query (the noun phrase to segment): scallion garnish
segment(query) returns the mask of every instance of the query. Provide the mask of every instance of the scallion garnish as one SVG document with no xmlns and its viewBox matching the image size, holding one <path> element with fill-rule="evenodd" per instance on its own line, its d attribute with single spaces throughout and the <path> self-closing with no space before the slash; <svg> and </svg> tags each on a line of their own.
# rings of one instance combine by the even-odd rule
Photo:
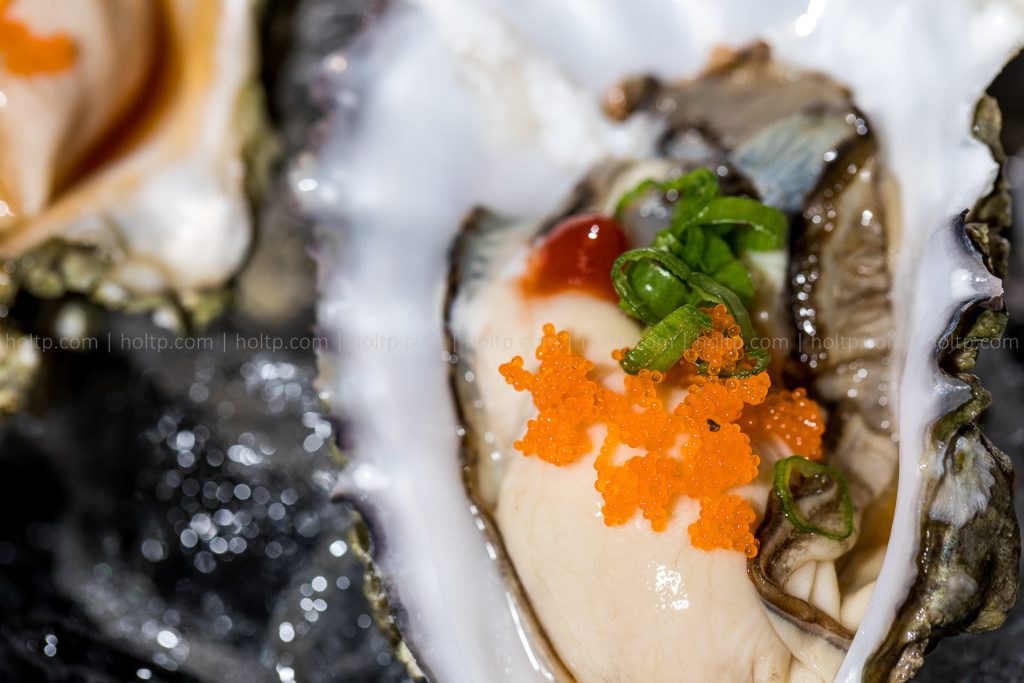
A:
<svg viewBox="0 0 1024 683">
<path fill-rule="evenodd" d="M 629 315 L 650 325 L 654 325 L 685 303 L 693 303 L 690 289 L 687 282 L 692 273 L 684 263 L 669 252 L 651 247 L 629 250 L 620 255 L 614 263 L 611 276 L 614 289 L 620 298 L 620 307 Z M 637 268 L 637 264 L 646 264 L 646 268 Z"/>
<path fill-rule="evenodd" d="M 721 370 L 717 375 L 722 378 L 747 378 L 758 374 L 766 370 L 770 362 L 770 354 L 767 349 L 755 348 L 749 348 L 744 351 L 745 359 L 754 361 L 750 365 L 742 367 L 737 367 L 731 371 L 727 370 Z M 698 360 L 696 363 L 699 373 L 703 375 L 709 374 L 706 361 Z"/>
<path fill-rule="evenodd" d="M 676 363 L 701 334 L 712 328 L 712 321 L 710 317 L 690 304 L 685 304 L 664 318 L 648 330 L 637 345 L 626 353 L 621 362 L 622 369 L 631 374 L 636 374 L 643 369 L 665 372 Z"/>
<path fill-rule="evenodd" d="M 749 229 L 737 231 L 735 235 L 735 245 L 739 251 L 768 251 L 782 248 L 785 244 L 787 225 L 785 217 L 781 212 L 751 199 L 739 197 L 720 197 L 707 204 L 694 221 L 703 226 L 728 226 L 745 225 Z"/>
<path fill-rule="evenodd" d="M 841 470 L 836 467 L 815 462 L 800 456 L 792 456 L 776 462 L 774 473 L 774 493 L 779 497 L 785 516 L 798 531 L 820 535 L 837 541 L 843 541 L 853 533 L 853 505 L 846 479 Z M 842 528 L 832 529 L 816 525 L 804 517 L 798 510 L 791 485 L 791 480 L 794 472 L 807 479 L 818 478 L 830 480 L 838 496 L 838 511 L 842 521 Z"/>
<path fill-rule="evenodd" d="M 785 244 L 786 220 L 783 214 L 752 199 L 720 196 L 717 176 L 710 169 L 702 168 L 668 181 L 645 180 L 621 197 L 616 207 L 616 217 L 621 218 L 631 205 L 655 191 L 673 203 L 670 226 L 659 232 L 650 247 L 631 250 L 621 255 L 613 267 L 612 278 L 623 311 L 651 326 L 637 348 L 661 346 L 668 355 L 645 352 L 623 360 L 623 368 L 632 373 L 652 366 L 639 364 L 642 360 L 670 366 L 681 358 L 686 346 L 669 363 L 669 355 L 675 354 L 675 344 L 665 345 L 666 327 L 655 333 L 653 328 L 685 306 L 725 305 L 740 327 L 743 339 L 749 344 L 753 339 L 753 330 L 744 302 L 752 299 L 755 293 L 749 272 L 735 254 L 749 250 L 769 250 L 781 248 Z M 765 370 L 770 356 L 764 349 L 749 349 L 747 355 L 754 365 L 732 371 L 731 376 L 744 377 Z M 654 333 L 661 337 L 660 341 L 646 338 Z"/>
</svg>

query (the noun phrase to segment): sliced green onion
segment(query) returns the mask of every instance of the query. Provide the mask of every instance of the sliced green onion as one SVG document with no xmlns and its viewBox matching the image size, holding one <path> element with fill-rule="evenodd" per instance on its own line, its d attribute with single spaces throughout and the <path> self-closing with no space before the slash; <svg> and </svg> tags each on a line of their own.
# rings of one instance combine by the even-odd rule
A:
<svg viewBox="0 0 1024 683">
<path fill-rule="evenodd" d="M 853 533 L 853 505 L 846 479 L 841 470 L 835 467 L 814 462 L 800 456 L 792 456 L 776 462 L 774 477 L 774 489 L 781 502 L 785 516 L 796 529 L 802 532 L 821 535 L 836 541 L 843 541 Z M 837 530 L 820 527 L 815 525 L 801 515 L 795 503 L 790 483 L 793 470 L 807 478 L 823 476 L 831 479 L 837 489 L 839 500 L 839 510 L 843 520 L 843 527 Z"/>
<path fill-rule="evenodd" d="M 712 327 L 711 318 L 691 305 L 687 304 L 680 307 L 649 329 L 645 333 L 636 346 L 629 351 L 619 363 L 628 374 L 635 374 L 644 369 L 665 372 L 678 362 L 685 352 L 701 334 Z"/>
<path fill-rule="evenodd" d="M 674 187 L 680 195 L 673 204 L 671 223 L 673 229 L 681 230 L 691 224 L 695 224 L 706 209 L 718 196 L 719 190 L 717 176 L 708 169 L 702 168 L 680 177 L 678 186 Z"/>
<path fill-rule="evenodd" d="M 699 268 L 702 258 L 707 247 L 707 236 L 704 230 L 697 226 L 693 226 L 688 229 L 684 230 L 677 234 L 671 230 L 662 230 L 656 235 L 651 247 L 667 251 L 682 259 L 686 265 L 692 268 Z"/>
<path fill-rule="evenodd" d="M 753 327 L 748 312 L 740 299 L 733 291 L 717 282 L 710 277 L 701 273 L 691 272 L 687 283 L 698 292 L 702 303 L 723 304 L 732 316 L 739 327 L 744 341 L 749 343 L 753 338 Z"/>
<path fill-rule="evenodd" d="M 636 313 L 635 317 L 651 325 L 656 324 L 668 314 L 658 310 L 667 301 L 683 301 L 698 306 L 704 304 L 724 304 L 739 326 L 744 340 L 749 341 L 753 336 L 753 328 L 748 314 L 740 299 L 733 291 L 706 275 L 692 270 L 680 259 L 669 252 L 651 247 L 629 250 L 621 255 L 613 266 L 612 277 L 614 289 L 624 304 L 624 311 Z M 660 268 L 657 276 L 641 272 L 642 278 L 633 275 L 632 271 L 643 265 Z"/>
<path fill-rule="evenodd" d="M 787 224 L 783 214 L 752 199 L 719 196 L 718 177 L 709 169 L 701 168 L 668 181 L 645 180 L 621 197 L 615 211 L 617 218 L 632 204 L 651 192 L 660 192 L 672 202 L 671 225 L 658 233 L 651 247 L 632 250 L 621 255 L 613 267 L 612 278 L 623 312 L 655 327 L 685 306 L 724 305 L 735 320 L 747 345 L 753 340 L 753 327 L 743 302 L 752 299 L 755 293 L 750 273 L 734 253 L 734 249 L 766 250 L 784 247 Z M 761 372 L 769 363 L 767 350 L 751 350 L 746 353 L 754 365 L 722 376 L 744 377 Z M 638 363 L 623 361 L 623 367 L 652 367 Z M 707 373 L 707 366 L 698 364 L 700 371 Z M 748 226 L 746 230 L 737 230 L 737 226 Z"/>
<path fill-rule="evenodd" d="M 687 228 L 696 225 L 711 229 L 722 237 L 732 233 L 733 226 L 744 225 L 750 227 L 736 236 L 737 246 L 742 250 L 764 251 L 784 248 L 788 224 L 784 214 L 755 200 L 741 197 L 720 197 L 717 176 L 707 168 L 701 168 L 668 181 L 644 180 L 621 197 L 616 206 L 615 215 L 620 219 L 628 206 L 652 191 L 658 191 L 664 194 L 675 191 L 680 196 L 674 200 L 670 229 L 679 240 Z"/>
<path fill-rule="evenodd" d="M 748 349 L 744 351 L 745 359 L 754 361 L 753 365 L 748 367 L 736 368 L 731 371 L 721 370 L 718 375 L 721 378 L 747 378 L 755 375 L 767 369 L 770 362 L 770 354 L 767 349 L 760 348 Z M 700 374 L 705 375 L 709 375 L 708 364 L 706 361 L 698 360 L 696 364 Z"/>
<path fill-rule="evenodd" d="M 717 178 L 713 172 L 706 168 L 700 168 L 667 181 L 659 181 L 652 179 L 646 179 L 622 196 L 616 205 L 614 215 L 620 219 L 628 206 L 641 198 L 645 195 L 655 191 L 665 194 L 672 192 L 678 193 L 679 198 L 675 203 L 676 208 L 682 202 L 682 207 L 689 207 L 688 213 L 696 213 L 697 204 L 701 207 L 719 194 Z M 674 209 L 674 213 L 678 213 L 678 209 Z M 698 197 L 701 201 L 697 202 Z"/>
<path fill-rule="evenodd" d="M 733 260 L 709 273 L 710 277 L 720 284 L 734 292 L 745 302 L 751 301 L 755 295 L 753 281 L 747 268 L 738 260 Z"/>
<path fill-rule="evenodd" d="M 732 253 L 732 249 L 723 237 L 713 234 L 704 233 L 704 247 L 700 256 L 697 267 L 699 271 L 710 275 L 720 268 L 732 263 L 742 266 Z M 688 232 L 692 233 L 705 232 L 692 227 Z"/>
<path fill-rule="evenodd" d="M 787 229 L 787 224 L 784 214 L 755 200 L 739 197 L 720 197 L 708 204 L 701 214 L 699 220 L 702 225 L 713 225 L 734 224 L 747 225 L 750 229 L 739 233 L 737 240 L 740 250 L 766 251 L 780 249 L 785 246 Z"/>
<path fill-rule="evenodd" d="M 620 255 L 613 266 L 613 276 L 620 274 L 624 267 L 638 262 L 649 261 L 661 266 L 681 281 L 685 281 L 693 275 L 692 270 L 676 256 L 666 251 L 650 247 L 644 247 L 630 250 Z"/>
<path fill-rule="evenodd" d="M 699 195 L 713 197 L 718 195 L 719 189 L 717 174 L 705 167 L 700 167 L 663 184 L 666 188 L 691 195 Z"/>
<path fill-rule="evenodd" d="M 613 287 L 623 303 L 623 310 L 650 325 L 654 325 L 684 303 L 689 303 L 690 289 L 686 283 L 692 272 L 682 261 L 666 251 L 648 247 L 628 251 L 619 256 L 613 266 L 612 275 Z M 669 310 L 665 310 L 669 306 L 674 306 Z"/>
</svg>

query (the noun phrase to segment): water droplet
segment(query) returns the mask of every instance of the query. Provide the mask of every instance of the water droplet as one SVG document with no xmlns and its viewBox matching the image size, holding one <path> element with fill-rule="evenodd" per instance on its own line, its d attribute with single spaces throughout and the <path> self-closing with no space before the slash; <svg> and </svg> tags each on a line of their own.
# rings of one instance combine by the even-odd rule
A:
<svg viewBox="0 0 1024 683">
<path fill-rule="evenodd" d="M 179 640 L 178 636 L 173 631 L 167 630 L 161 630 L 157 636 L 157 643 L 163 647 L 169 649 L 173 648 L 178 645 Z"/>
<path fill-rule="evenodd" d="M 194 564 L 201 573 L 211 573 L 216 567 L 216 560 L 210 552 L 206 551 L 201 551 L 194 557 Z"/>
<path fill-rule="evenodd" d="M 187 529 L 181 532 L 180 539 L 182 545 L 187 548 L 195 547 L 198 541 L 198 535 L 191 529 Z"/>
<path fill-rule="evenodd" d="M 157 562 L 163 560 L 166 556 L 166 549 L 164 544 L 159 541 L 152 539 L 146 539 L 141 546 L 141 552 L 146 559 L 151 562 Z"/>
</svg>

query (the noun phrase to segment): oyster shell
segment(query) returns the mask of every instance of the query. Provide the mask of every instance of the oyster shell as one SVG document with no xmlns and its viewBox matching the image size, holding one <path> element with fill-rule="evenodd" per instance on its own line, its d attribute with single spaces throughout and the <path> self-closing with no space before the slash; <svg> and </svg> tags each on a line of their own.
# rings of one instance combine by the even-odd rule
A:
<svg viewBox="0 0 1024 683">
<path fill-rule="evenodd" d="M 919 1 L 894 14 L 885 3 L 746 6 L 741 3 L 612 6 L 472 4 L 440 1 L 392 6 L 349 52 L 328 62 L 340 102 L 321 147 L 297 167 L 296 192 L 321 225 L 319 325 L 340 344 L 320 357 L 325 396 L 346 426 L 349 466 L 336 491 L 360 509 L 373 535 L 376 579 L 388 594 L 395 621 L 421 669 L 433 680 L 672 680 L 679 668 L 640 669 L 638 659 L 649 633 L 615 631 L 617 639 L 592 639 L 604 622 L 575 621 L 559 600 L 574 587 L 579 605 L 611 599 L 583 580 L 541 596 L 536 577 L 557 566 L 549 544 L 537 569 L 522 560 L 531 543 L 512 538 L 500 500 L 514 472 L 478 463 L 506 456 L 524 414 L 489 401 L 498 378 L 479 369 L 531 348 L 507 333 L 514 349 L 482 345 L 488 325 L 516 324 L 515 304 L 488 291 L 516 276 L 527 244 L 568 207 L 573 183 L 603 159 L 659 159 L 706 164 L 717 155 L 771 203 L 806 217 L 791 262 L 795 303 L 803 292 L 818 316 L 796 313 L 803 339 L 848 332 L 866 344 L 826 357 L 796 354 L 790 371 L 808 379 L 842 418 L 831 452 L 856 475 L 861 532 L 853 548 L 804 549 L 800 563 L 788 561 L 786 537 L 750 566 L 767 609 L 719 591 L 737 612 L 717 616 L 752 625 L 751 648 L 732 660 L 713 652 L 695 678 L 822 680 L 907 680 L 932 639 L 960 630 L 994 627 L 1015 597 L 1019 539 L 1009 500 L 1010 467 L 972 425 L 985 396 L 966 373 L 982 336 L 999 333 L 998 190 L 990 104 L 983 100 L 976 114 L 980 139 L 972 137 L 972 118 L 985 85 L 1024 39 L 1024 14 L 1015 3 L 955 1 L 938 13 Z M 454 354 L 443 338 L 449 243 L 463 216 L 477 204 L 513 219 L 501 229 L 479 216 L 457 255 L 460 276 L 451 309 Z M 777 61 L 741 62 L 687 84 L 677 98 L 656 80 L 622 80 L 651 72 L 667 83 L 697 76 L 721 46 L 740 47 L 761 39 Z M 846 552 L 858 559 L 838 604 L 814 597 L 819 569 L 834 582 Z M 767 260 L 750 264 L 764 291 L 784 291 L 786 264 Z M 735 70 L 748 67 L 777 81 L 762 94 Z M 884 504 L 897 456 L 899 466 L 891 528 Z M 575 301 L 559 312 L 578 321 L 602 316 Z M 809 618 L 779 606 L 779 592 L 812 607 Z M 812 255 L 828 285 L 803 289 Z M 775 296 L 761 302 L 771 322 L 789 317 Z M 813 190 L 841 181 L 841 203 Z M 453 365 L 459 403 L 443 401 Z M 855 292 L 870 316 L 834 298 Z M 720 585 L 753 592 L 742 565 L 739 578 Z M 776 538 L 770 509 L 760 532 L 764 541 Z M 814 235 L 815 216 L 834 221 L 828 234 Z M 970 49 L 954 54 L 945 48 L 967 35 Z M 475 437 L 463 468 L 459 440 Z M 598 106 L 610 89 L 609 111 L 623 122 L 610 120 Z M 580 578 L 578 558 L 567 552 L 568 573 Z M 813 616 L 832 609 L 839 627 Z M 943 88 L 921 88 L 940 72 Z M 628 560 L 640 537 L 617 553 Z M 699 573 L 717 580 L 735 569 Z M 859 607 L 843 625 L 847 602 Z M 960 215 L 974 206 L 969 230 Z M 549 502 L 567 487 L 530 502 Z M 402 103 L 418 102 L 414 120 Z M 882 544 L 867 531 L 882 528 Z"/>
</svg>

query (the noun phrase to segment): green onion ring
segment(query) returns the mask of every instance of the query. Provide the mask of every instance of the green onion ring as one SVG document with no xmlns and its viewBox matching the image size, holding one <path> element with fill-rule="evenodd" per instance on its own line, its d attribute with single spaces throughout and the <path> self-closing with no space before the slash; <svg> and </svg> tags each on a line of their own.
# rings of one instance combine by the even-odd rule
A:
<svg viewBox="0 0 1024 683">
<path fill-rule="evenodd" d="M 846 540 L 853 532 L 853 505 L 846 479 L 842 471 L 836 467 L 811 461 L 801 456 L 793 456 L 780 460 L 775 464 L 774 479 L 774 491 L 779 497 L 786 517 L 795 528 L 801 532 L 817 534 L 838 541 Z M 838 489 L 844 528 L 840 532 L 816 526 L 804 518 L 797 509 L 790 486 L 790 479 L 794 469 L 806 477 L 825 475 L 832 479 Z"/>
</svg>

